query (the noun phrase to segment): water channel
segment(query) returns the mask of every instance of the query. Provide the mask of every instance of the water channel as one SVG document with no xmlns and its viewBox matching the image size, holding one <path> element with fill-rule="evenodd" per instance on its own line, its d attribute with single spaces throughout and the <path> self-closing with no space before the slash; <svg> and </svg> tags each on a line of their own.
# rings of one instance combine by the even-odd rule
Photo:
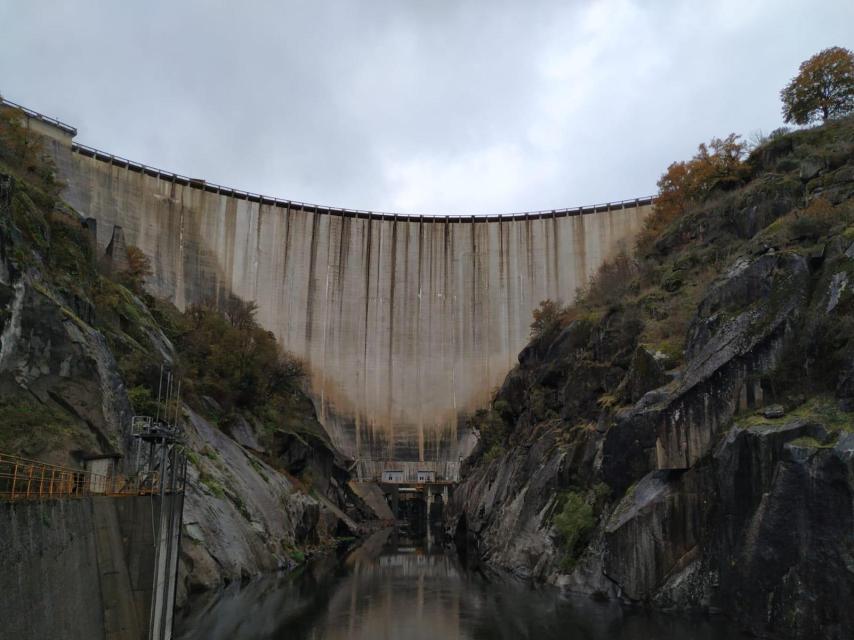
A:
<svg viewBox="0 0 854 640">
<path fill-rule="evenodd" d="M 426 539 L 410 540 L 391 530 L 378 533 L 351 552 L 312 561 L 300 572 L 254 580 L 244 585 L 233 585 L 221 592 L 192 599 L 175 627 L 178 640 L 338 640 L 549 639 L 686 640 L 719 640 L 738 637 L 739 633 L 722 619 L 655 614 L 594 601 L 584 597 L 568 597 L 551 588 L 534 589 L 519 583 L 488 577 L 480 571 L 466 568 L 456 553 Z"/>
</svg>

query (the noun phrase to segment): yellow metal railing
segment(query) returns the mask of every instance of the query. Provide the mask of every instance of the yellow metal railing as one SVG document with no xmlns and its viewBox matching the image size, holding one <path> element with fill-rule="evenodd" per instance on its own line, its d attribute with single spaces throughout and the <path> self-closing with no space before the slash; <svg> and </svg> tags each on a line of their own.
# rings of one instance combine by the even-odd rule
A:
<svg viewBox="0 0 854 640">
<path fill-rule="evenodd" d="M 9 501 L 80 497 L 91 495 L 145 495 L 160 492 L 159 477 L 157 473 L 148 474 L 143 478 L 139 476 L 126 476 L 116 473 L 106 474 L 97 474 L 90 472 L 0 453 L 0 500 Z"/>
</svg>

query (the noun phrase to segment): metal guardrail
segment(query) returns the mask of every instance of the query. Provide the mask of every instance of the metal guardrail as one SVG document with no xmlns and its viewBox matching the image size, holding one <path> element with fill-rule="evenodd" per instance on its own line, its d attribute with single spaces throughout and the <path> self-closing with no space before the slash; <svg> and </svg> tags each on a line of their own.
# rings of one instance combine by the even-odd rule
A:
<svg viewBox="0 0 854 640">
<path fill-rule="evenodd" d="M 652 204 L 656 197 L 650 196 L 595 204 L 577 207 L 494 214 L 417 214 L 375 211 L 335 207 L 273 197 L 232 188 L 156 168 L 99 150 L 76 142 L 72 142 L 72 152 L 136 172 L 208 192 L 276 207 L 366 219 L 418 221 L 423 222 L 498 222 L 508 220 L 526 220 L 547 219 L 635 208 Z M 66 124 L 5 99 L 0 99 L 0 103 L 20 110 L 28 116 L 57 127 L 73 136 L 77 135 L 77 129 Z"/>
<path fill-rule="evenodd" d="M 159 475 L 153 474 L 142 476 L 126 476 L 115 473 L 103 475 L 6 454 L 0 454 L 0 501 L 42 500 L 46 499 L 83 497 L 93 495 L 127 496 L 157 494 L 160 490 Z"/>
<path fill-rule="evenodd" d="M 4 98 L 0 97 L 0 105 L 16 109 L 21 111 L 28 117 L 38 120 L 55 127 L 71 135 L 72 137 L 77 135 L 77 129 L 54 118 L 47 116 Z"/>
</svg>

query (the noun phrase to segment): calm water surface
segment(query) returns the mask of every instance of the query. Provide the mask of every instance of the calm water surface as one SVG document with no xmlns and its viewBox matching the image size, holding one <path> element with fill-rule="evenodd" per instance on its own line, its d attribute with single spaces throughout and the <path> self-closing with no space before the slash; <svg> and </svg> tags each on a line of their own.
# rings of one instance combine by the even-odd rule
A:
<svg viewBox="0 0 854 640">
<path fill-rule="evenodd" d="M 453 553 L 425 542 L 415 545 L 389 531 L 381 532 L 343 558 L 328 558 L 313 563 L 300 574 L 266 578 L 192 601 L 183 618 L 175 624 L 179 640 L 261 640 L 338 639 L 357 640 L 530 639 L 720 640 L 738 637 L 738 633 L 721 620 L 647 614 L 610 604 L 595 603 L 586 598 L 562 596 L 553 589 L 532 589 L 519 584 L 488 579 L 478 572 L 466 570 Z"/>
</svg>

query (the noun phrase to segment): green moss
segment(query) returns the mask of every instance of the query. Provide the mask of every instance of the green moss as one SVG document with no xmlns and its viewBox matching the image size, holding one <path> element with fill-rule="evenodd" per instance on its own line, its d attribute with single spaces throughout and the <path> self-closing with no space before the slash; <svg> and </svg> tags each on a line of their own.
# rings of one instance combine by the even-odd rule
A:
<svg viewBox="0 0 854 640">
<path fill-rule="evenodd" d="M 283 538 L 280 543 L 283 553 L 299 564 L 304 563 L 306 559 L 306 555 L 304 551 L 295 546 L 292 541 Z"/>
<path fill-rule="evenodd" d="M 65 306 L 61 306 L 60 310 L 62 314 L 76 324 L 79 328 L 85 332 L 89 332 L 91 330 L 91 326 L 84 321 L 75 313 L 72 310 Z"/>
<path fill-rule="evenodd" d="M 233 492 L 228 492 L 227 495 L 238 511 L 246 521 L 251 523 L 252 519 L 251 514 L 242 499 L 237 493 Z"/>
<path fill-rule="evenodd" d="M 42 213 L 38 209 L 29 196 L 20 189 L 16 189 L 11 203 L 12 219 L 15 225 L 27 240 L 40 250 L 46 250 L 49 244 L 49 228 Z"/>
</svg>

